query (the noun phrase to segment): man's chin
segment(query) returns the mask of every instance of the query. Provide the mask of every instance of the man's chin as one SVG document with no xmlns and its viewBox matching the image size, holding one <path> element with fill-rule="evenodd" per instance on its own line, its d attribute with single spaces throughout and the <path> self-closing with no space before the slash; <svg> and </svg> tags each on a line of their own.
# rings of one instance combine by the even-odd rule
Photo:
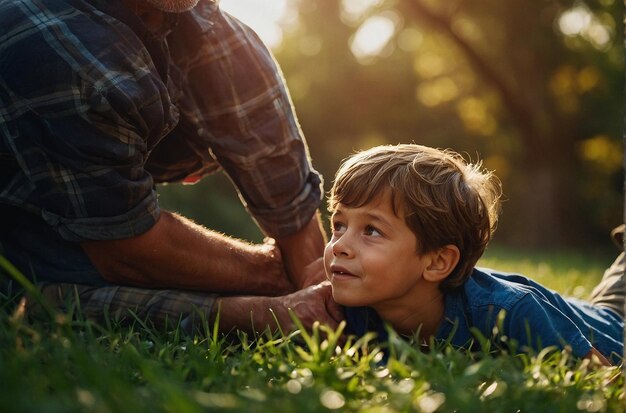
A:
<svg viewBox="0 0 626 413">
<path fill-rule="evenodd" d="M 199 0 L 145 0 L 149 3 L 154 7 L 158 9 L 166 12 L 175 13 L 179 13 L 187 11 L 191 9 L 196 6 Z"/>
</svg>

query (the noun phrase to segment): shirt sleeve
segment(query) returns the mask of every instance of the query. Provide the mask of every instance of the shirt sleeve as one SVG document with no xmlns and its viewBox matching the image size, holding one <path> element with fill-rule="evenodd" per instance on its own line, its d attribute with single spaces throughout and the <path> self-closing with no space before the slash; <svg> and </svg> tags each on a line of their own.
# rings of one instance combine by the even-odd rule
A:
<svg viewBox="0 0 626 413">
<path fill-rule="evenodd" d="M 576 324 L 556 307 L 545 301 L 541 301 L 531 294 L 525 294 L 506 314 L 504 322 L 505 329 L 504 333 L 509 339 L 514 339 L 520 345 L 522 350 L 525 346 L 538 350 L 550 346 L 555 346 L 561 349 L 567 346 L 571 348 L 574 355 L 578 357 L 585 357 L 593 346 Z"/>
<path fill-rule="evenodd" d="M 145 49 L 129 30 L 121 25 L 113 29 L 97 16 L 85 16 L 79 12 L 65 15 L 48 10 L 47 19 L 21 43 L 17 38 L 8 53 L 17 70 L 3 70 L 4 85 L 12 98 L 10 111 L 13 117 L 6 125 L 5 143 L 19 164 L 19 171 L 8 191 L 8 201 L 38 212 L 64 239 L 71 241 L 99 240 L 125 238 L 145 232 L 157 221 L 159 210 L 152 177 L 143 167 L 151 145 L 173 119 L 167 94 Z"/>
<path fill-rule="evenodd" d="M 321 176 L 312 168 L 306 142 L 299 125 L 282 75 L 272 55 L 253 31 L 235 19 L 218 10 L 213 17 L 213 27 L 203 36 L 198 59 L 192 60 L 187 77 L 187 85 L 181 108 L 183 115 L 203 126 L 198 129 L 199 136 L 208 142 L 212 155 L 225 170 L 238 189 L 243 202 L 266 234 L 275 237 L 288 236 L 307 224 L 321 203 L 322 189 Z"/>
</svg>

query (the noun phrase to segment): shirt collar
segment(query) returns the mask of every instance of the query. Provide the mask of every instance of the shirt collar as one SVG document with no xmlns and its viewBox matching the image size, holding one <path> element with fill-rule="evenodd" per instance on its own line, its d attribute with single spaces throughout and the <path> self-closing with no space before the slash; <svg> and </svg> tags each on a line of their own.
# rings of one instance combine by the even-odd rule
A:
<svg viewBox="0 0 626 413">
<path fill-rule="evenodd" d="M 180 21 L 179 26 L 191 31 L 193 35 L 208 33 L 212 30 L 215 24 L 216 14 L 219 10 L 219 0 L 201 0 L 192 10 L 179 14 Z"/>
</svg>

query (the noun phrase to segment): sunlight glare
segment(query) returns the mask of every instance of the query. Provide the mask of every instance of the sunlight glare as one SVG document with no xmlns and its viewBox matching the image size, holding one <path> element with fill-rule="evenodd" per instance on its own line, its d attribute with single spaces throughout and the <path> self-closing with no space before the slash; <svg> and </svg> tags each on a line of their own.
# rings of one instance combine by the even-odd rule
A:
<svg viewBox="0 0 626 413">
<path fill-rule="evenodd" d="M 611 39 L 610 33 L 606 26 L 602 24 L 594 21 L 585 34 L 597 48 L 602 48 L 608 44 Z"/>
<path fill-rule="evenodd" d="M 561 14 L 557 21 L 560 32 L 567 36 L 581 36 L 589 41 L 596 49 L 602 49 L 608 46 L 612 36 L 612 31 L 611 27 L 604 24 L 584 5 L 578 5 Z"/>
<path fill-rule="evenodd" d="M 283 32 L 279 24 L 280 20 L 287 14 L 287 0 L 274 0 L 270 2 L 266 2 L 261 0 L 220 0 L 220 7 L 221 9 L 236 17 L 255 31 L 268 47 L 275 48 L 279 46 L 282 42 Z"/>
<path fill-rule="evenodd" d="M 367 11 L 374 7 L 379 5 L 383 0 L 341 0 L 342 17 L 350 23 L 354 23 L 363 17 Z"/>
<path fill-rule="evenodd" d="M 570 36 L 581 34 L 590 24 L 592 19 L 592 16 L 590 12 L 586 7 L 581 6 L 577 6 L 563 13 L 558 20 L 559 29 L 564 34 Z"/>
<path fill-rule="evenodd" d="M 359 27 L 352 40 L 350 46 L 352 52 L 357 59 L 365 59 L 376 56 L 383 50 L 395 33 L 395 24 L 390 18 L 382 16 L 374 16 L 369 18 Z"/>
</svg>

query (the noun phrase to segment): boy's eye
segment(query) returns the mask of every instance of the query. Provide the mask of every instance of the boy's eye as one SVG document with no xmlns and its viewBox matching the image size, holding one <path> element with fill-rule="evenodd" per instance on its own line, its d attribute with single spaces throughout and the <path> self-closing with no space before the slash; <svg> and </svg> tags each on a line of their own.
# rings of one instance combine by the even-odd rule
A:
<svg viewBox="0 0 626 413">
<path fill-rule="evenodd" d="M 345 226 L 342 222 L 334 221 L 336 222 L 332 222 L 332 228 L 334 232 L 341 232 L 345 231 Z"/>
<path fill-rule="evenodd" d="M 376 228 L 370 225 L 367 225 L 364 231 L 365 235 L 374 236 L 382 236 L 382 233 Z"/>
</svg>

